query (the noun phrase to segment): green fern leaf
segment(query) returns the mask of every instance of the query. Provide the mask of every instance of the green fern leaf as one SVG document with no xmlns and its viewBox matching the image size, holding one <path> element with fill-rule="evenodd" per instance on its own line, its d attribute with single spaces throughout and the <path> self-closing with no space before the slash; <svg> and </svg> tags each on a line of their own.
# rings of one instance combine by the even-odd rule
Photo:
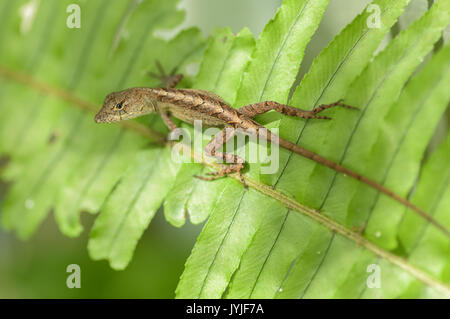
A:
<svg viewBox="0 0 450 319">
<path fill-rule="evenodd" d="M 146 145 L 147 139 L 118 127 L 101 127 L 93 123 L 92 115 L 73 108 L 59 99 L 48 98 L 30 90 L 20 94 L 14 89 L 14 84 L 9 84 L 13 89 L 5 91 L 5 99 L 24 96 L 16 101 L 24 107 L 14 109 L 2 118 L 1 150 L 12 155 L 14 165 L 23 168 L 19 171 L 11 167 L 4 173 L 8 179 L 17 180 L 8 193 L 3 206 L 2 223 L 8 229 L 15 229 L 20 237 L 27 238 L 33 233 L 55 203 L 55 216 L 63 232 L 70 236 L 77 236 L 82 230 L 79 220 L 79 210 L 86 210 L 93 213 L 97 212 L 118 180 L 130 164 L 130 159 Z M 154 66 L 154 60 L 159 59 L 163 65 L 178 66 L 181 70 L 187 65 L 200 57 L 204 44 L 197 29 L 185 30 L 169 42 L 154 37 L 151 33 L 160 28 L 170 28 L 181 22 L 182 14 L 174 10 L 176 1 L 157 2 L 153 1 L 124 3 L 117 1 L 106 6 L 103 1 L 91 1 L 81 8 L 87 19 L 80 30 L 72 30 L 65 27 L 66 17 L 65 9 L 70 2 L 48 1 L 38 7 L 31 34 L 17 34 L 17 21 L 10 19 L 9 33 L 15 35 L 25 47 L 31 44 L 28 37 L 40 39 L 46 50 L 30 49 L 26 50 L 39 52 L 41 58 L 19 56 L 24 53 L 20 46 L 5 51 L 4 61 L 11 67 L 15 65 L 16 53 L 22 61 L 31 60 L 16 68 L 32 74 L 44 74 L 47 82 L 57 88 L 61 87 L 99 104 L 110 91 L 128 86 L 157 85 L 157 81 L 149 78 L 146 73 Z M 59 12 L 57 23 L 62 25 L 51 38 L 43 35 L 49 30 L 44 27 L 56 22 L 49 18 L 54 11 Z M 8 10 L 15 13 L 23 3 L 18 3 Z M 100 64 L 98 58 L 93 58 L 93 52 L 100 57 L 107 57 Z M 28 64 L 32 65 L 31 69 L 23 67 Z M 118 46 L 112 51 L 115 41 Z M 49 89 L 54 94 L 56 89 Z M 141 54 L 148 51 L 152 54 Z M 109 79 L 107 82 L 98 79 Z"/>
<path fill-rule="evenodd" d="M 245 189 L 233 176 L 212 182 L 192 178 L 218 166 L 208 158 L 192 164 L 173 161 L 171 144 L 164 141 L 165 127 L 157 115 L 109 126 L 94 124 L 92 116 L 108 92 L 134 86 L 157 86 L 157 80 L 147 77 L 157 58 L 167 70 L 176 67 L 188 75 L 181 86 L 208 90 L 218 94 L 235 107 L 264 100 L 274 100 L 305 109 L 344 98 L 346 103 L 360 107 L 360 111 L 328 110 L 334 121 L 305 121 L 270 112 L 256 119 L 270 128 L 279 128 L 281 136 L 376 180 L 428 211 L 445 227 L 449 228 L 449 136 L 422 166 L 422 158 L 449 100 L 450 46 L 435 47 L 436 55 L 429 54 L 450 22 L 450 2 L 439 0 L 421 17 L 400 33 L 378 54 L 380 43 L 401 15 L 410 0 L 376 0 L 346 27 L 315 60 L 298 87 L 294 87 L 307 45 L 322 19 L 330 0 L 286 0 L 256 41 L 248 28 L 235 35 L 229 28 L 216 29 L 206 45 L 196 27 L 182 31 L 168 41 L 158 38 L 156 31 L 178 26 L 184 14 L 176 9 L 177 0 L 88 1 L 81 4 L 82 29 L 66 28 L 68 1 L 49 0 L 44 2 L 5 1 L 0 4 L 0 92 L 0 154 L 9 156 L 8 166 L 0 166 L 1 179 L 13 182 L 1 204 L 1 223 L 5 229 L 15 231 L 20 238 L 30 238 L 52 209 L 61 232 L 74 238 L 83 231 L 79 212 L 99 213 L 92 228 L 88 245 L 89 254 L 94 260 L 107 259 L 113 269 L 124 269 L 131 261 L 136 245 L 161 205 L 167 222 L 177 227 L 184 225 L 188 216 L 194 225 L 207 221 L 187 261 L 176 292 L 177 298 L 353 298 L 450 297 L 448 254 L 448 239 L 428 223 L 389 198 L 360 183 L 305 158 L 280 150 L 280 169 L 273 175 L 260 175 L 259 168 L 264 164 L 251 164 L 246 178 L 250 189 Z M 369 268 L 381 270 L 381 288 L 371 289 L 368 284 Z M 379 9 L 379 26 L 372 26 L 367 22 L 374 14 L 369 8 Z M 207 140 L 190 150 L 190 157 L 198 159 Z M 25 7 L 35 15 L 27 18 L 19 15 Z M 193 133 L 191 125 L 179 124 Z M 200 62 L 198 74 L 191 70 Z"/>
<path fill-rule="evenodd" d="M 239 206 L 233 218 L 241 215 L 259 215 L 248 230 L 248 247 L 241 247 L 242 243 L 231 243 L 227 240 L 237 227 L 234 219 L 225 220 L 221 217 L 221 222 L 230 225 L 227 229 L 200 237 L 196 247 L 202 247 L 202 238 L 223 238 L 216 250 L 217 256 L 206 262 L 201 248 L 194 249 L 188 261 L 178 289 L 178 297 L 219 297 L 226 291 L 226 297 L 234 298 L 311 297 L 354 297 L 360 294 L 365 284 L 365 280 L 347 280 L 347 276 L 351 274 L 361 278 L 367 275 L 365 267 L 377 260 L 373 254 L 345 238 L 333 234 L 325 227 L 309 222 L 295 213 L 282 207 L 275 209 L 261 197 L 257 204 L 247 211 Z M 449 23 L 445 3 L 441 3 L 392 43 L 355 81 L 353 90 L 349 83 L 358 75 L 357 70 L 363 68 L 377 47 L 371 41 L 379 42 L 401 12 L 407 2 L 385 2 L 381 10 L 384 14 L 384 29 L 374 31 L 361 28 L 362 23 L 366 21 L 367 16 L 360 16 L 336 38 L 334 42 L 319 58 L 325 63 L 328 49 L 345 45 L 349 48 L 351 60 L 346 54 L 341 53 L 343 61 L 333 63 L 338 67 L 338 72 L 328 73 L 333 81 L 336 74 L 348 80 L 335 85 L 342 85 L 340 94 L 348 96 L 348 100 L 355 105 L 365 105 L 356 100 L 355 96 L 368 92 L 361 87 L 371 80 L 375 86 L 377 76 L 387 88 L 400 90 L 408 77 L 421 60 L 417 56 L 425 56 L 431 49 L 432 44 L 438 39 L 444 27 Z M 294 156 L 276 186 L 287 194 L 294 194 L 304 202 L 316 204 L 323 196 L 320 189 L 309 178 L 299 179 L 303 172 L 317 165 L 313 162 Z M 328 137 L 345 141 L 336 131 L 346 132 L 345 125 L 350 129 L 358 114 L 344 115 L 338 116 L 336 112 L 337 121 L 329 121 L 335 130 L 324 130 L 316 124 L 309 125 L 314 129 L 314 137 L 327 133 Z M 392 59 L 390 63 L 396 63 L 395 54 L 399 54 L 405 49 L 407 62 L 400 64 L 398 74 L 404 74 L 402 79 L 395 73 L 389 83 L 389 63 L 385 58 Z M 428 24 L 431 35 L 413 52 L 408 52 L 410 43 L 421 37 L 417 29 Z M 240 263 L 234 262 L 236 269 L 221 269 L 217 261 L 218 255 L 222 258 L 241 258 Z M 192 282 L 193 277 L 204 278 L 203 285 L 199 291 L 194 287 L 185 287 L 183 282 Z M 349 30 L 359 30 L 361 36 L 353 36 L 353 45 L 349 40 Z M 336 212 L 345 207 L 335 205 L 330 208 L 326 206 L 325 212 Z M 327 179 L 317 173 L 317 182 L 325 187 Z M 315 77 L 310 73 L 300 85 L 301 88 Z M 316 61 L 311 72 L 318 72 L 323 66 Z M 319 152 L 327 148 L 319 144 L 311 148 Z M 337 142 L 329 144 L 329 151 L 344 148 L 335 146 Z M 207 294 L 208 285 L 216 286 L 217 291 Z M 317 87 L 326 92 L 330 89 L 325 80 L 324 85 Z M 372 40 L 361 44 L 361 39 L 371 35 Z M 336 269 L 342 269 L 341 275 L 336 277 Z M 316 77 L 326 79 L 321 71 Z M 332 217 L 340 221 L 339 215 L 333 213 Z M 270 207 L 271 218 L 264 207 Z M 384 96 L 396 96 L 391 91 Z M 208 232 L 210 220 L 203 232 Z M 217 275 L 221 279 L 219 284 L 215 282 Z M 327 168 L 318 167 L 322 172 Z M 297 100 L 297 92 L 292 100 Z M 219 206 L 225 203 L 220 201 Z"/>
</svg>

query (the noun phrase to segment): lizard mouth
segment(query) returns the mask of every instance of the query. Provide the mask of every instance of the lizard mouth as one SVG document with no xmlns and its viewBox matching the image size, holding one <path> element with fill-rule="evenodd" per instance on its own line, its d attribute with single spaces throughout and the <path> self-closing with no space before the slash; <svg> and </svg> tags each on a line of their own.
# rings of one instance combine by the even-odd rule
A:
<svg viewBox="0 0 450 319">
<path fill-rule="evenodd" d="M 100 113 L 97 113 L 95 117 L 94 116 L 94 120 L 96 123 L 100 123 L 104 122 Z"/>
<path fill-rule="evenodd" d="M 107 123 L 112 122 L 110 117 L 106 116 L 105 115 L 103 112 L 98 112 L 100 113 L 97 113 L 94 119 L 95 122 L 98 123 Z"/>
</svg>

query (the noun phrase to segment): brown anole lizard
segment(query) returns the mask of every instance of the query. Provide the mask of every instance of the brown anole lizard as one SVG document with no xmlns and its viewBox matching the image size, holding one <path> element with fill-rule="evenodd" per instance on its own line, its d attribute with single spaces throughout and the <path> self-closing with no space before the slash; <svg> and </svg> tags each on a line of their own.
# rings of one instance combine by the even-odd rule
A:
<svg viewBox="0 0 450 319">
<path fill-rule="evenodd" d="M 286 149 L 362 182 L 383 193 L 411 209 L 438 228 L 450 238 L 450 232 L 420 208 L 382 185 L 343 166 L 273 134 L 263 126 L 254 121 L 254 117 L 272 110 L 291 116 L 295 116 L 307 119 L 330 119 L 327 117 L 318 115 L 321 111 L 338 106 L 350 109 L 358 109 L 345 104 L 340 101 L 331 104 L 323 105 L 309 111 L 271 101 L 266 101 L 248 105 L 235 109 L 228 104 L 219 96 L 208 91 L 193 89 L 176 89 L 175 86 L 183 79 L 181 74 L 166 76 L 158 64 L 166 88 L 155 88 L 139 87 L 111 93 L 107 96 L 101 109 L 94 118 L 97 123 L 108 123 L 126 120 L 152 113 L 158 113 L 171 131 L 177 128 L 170 115 L 188 123 L 192 123 L 196 120 L 201 120 L 204 125 L 225 128 L 215 135 L 205 148 L 207 154 L 231 164 L 219 171 L 208 173 L 209 177 L 195 176 L 204 180 L 213 180 L 229 174 L 236 173 L 240 176 L 242 183 L 246 185 L 241 172 L 244 166 L 244 160 L 235 154 L 218 151 L 240 129 L 253 131 L 259 136 Z"/>
</svg>

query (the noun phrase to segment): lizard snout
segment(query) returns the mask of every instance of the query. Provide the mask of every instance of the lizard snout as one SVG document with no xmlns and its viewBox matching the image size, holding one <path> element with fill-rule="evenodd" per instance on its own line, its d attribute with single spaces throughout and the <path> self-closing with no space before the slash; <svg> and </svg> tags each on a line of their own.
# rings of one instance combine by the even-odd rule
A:
<svg viewBox="0 0 450 319">
<path fill-rule="evenodd" d="M 97 123 L 102 123 L 106 122 L 105 116 L 104 116 L 103 112 L 99 111 L 101 112 L 98 112 L 94 118 L 94 121 Z"/>
</svg>

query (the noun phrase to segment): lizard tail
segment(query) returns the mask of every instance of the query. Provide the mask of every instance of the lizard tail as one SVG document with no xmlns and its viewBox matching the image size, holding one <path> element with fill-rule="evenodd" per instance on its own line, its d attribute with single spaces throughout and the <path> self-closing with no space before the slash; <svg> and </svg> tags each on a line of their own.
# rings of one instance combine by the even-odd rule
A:
<svg viewBox="0 0 450 319">
<path fill-rule="evenodd" d="M 368 185 L 380 192 L 392 198 L 398 202 L 411 209 L 438 229 L 448 237 L 450 238 L 450 231 L 438 222 L 431 216 L 408 200 L 395 193 L 389 189 L 375 181 L 357 173 L 341 165 L 297 145 L 282 138 L 272 133 L 268 130 L 261 130 L 260 135 L 267 138 L 267 140 L 295 153 L 328 167 L 336 171 L 351 177 Z M 261 132 L 266 131 L 267 133 Z"/>
</svg>

